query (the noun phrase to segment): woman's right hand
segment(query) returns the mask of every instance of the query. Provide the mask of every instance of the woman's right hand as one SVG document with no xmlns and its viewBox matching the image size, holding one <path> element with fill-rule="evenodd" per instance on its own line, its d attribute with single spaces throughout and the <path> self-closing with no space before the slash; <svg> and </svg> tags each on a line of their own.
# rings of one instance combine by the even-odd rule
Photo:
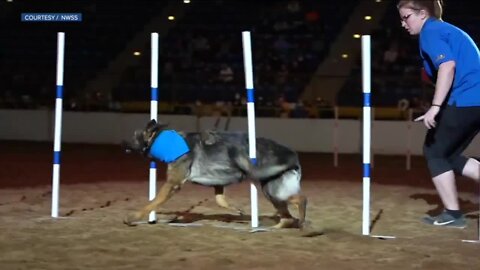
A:
<svg viewBox="0 0 480 270">
<path fill-rule="evenodd" d="M 440 107 L 438 106 L 433 106 L 429 108 L 429 109 L 425 114 L 419 117 L 414 120 L 415 122 L 422 121 L 423 119 L 424 124 L 428 129 L 435 128 L 436 126 L 436 122 L 435 118 L 438 113 L 439 113 L 440 109 Z"/>
</svg>

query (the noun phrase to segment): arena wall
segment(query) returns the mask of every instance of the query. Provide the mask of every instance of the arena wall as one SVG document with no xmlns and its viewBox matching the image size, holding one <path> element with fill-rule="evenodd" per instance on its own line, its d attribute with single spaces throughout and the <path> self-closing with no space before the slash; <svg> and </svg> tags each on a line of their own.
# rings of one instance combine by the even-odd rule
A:
<svg viewBox="0 0 480 270">
<path fill-rule="evenodd" d="M 149 114 L 120 113 L 104 112 L 77 112 L 65 111 L 63 115 L 62 142 L 69 143 L 118 144 L 123 140 L 127 139 L 133 134 L 133 130 L 143 127 L 149 118 Z M 334 146 L 334 129 L 335 123 L 333 119 L 310 119 L 256 118 L 256 137 L 266 137 L 274 139 L 289 146 L 298 151 L 305 152 L 333 152 Z M 53 128 L 54 112 L 49 110 L 0 110 L 0 140 L 53 141 Z M 375 120 L 372 126 L 372 150 L 374 154 L 404 155 L 407 151 L 409 135 L 411 139 L 410 150 L 413 155 L 422 155 L 422 145 L 426 130 L 422 123 L 410 123 L 410 134 L 407 121 L 385 121 Z M 338 123 L 337 138 L 339 153 L 360 153 L 362 148 L 361 133 L 362 123 L 358 120 L 346 120 L 340 119 Z M 171 128 L 190 132 L 207 129 L 213 129 L 218 118 L 212 117 L 205 117 L 199 118 L 188 115 L 160 115 L 159 118 L 164 122 L 169 123 Z M 242 117 L 232 117 L 228 125 L 229 131 L 247 131 L 247 119 Z M 465 153 L 477 156 L 480 152 L 480 139 L 476 138 Z M 227 118 L 222 118 L 218 125 L 218 129 L 223 130 L 227 124 Z"/>
</svg>

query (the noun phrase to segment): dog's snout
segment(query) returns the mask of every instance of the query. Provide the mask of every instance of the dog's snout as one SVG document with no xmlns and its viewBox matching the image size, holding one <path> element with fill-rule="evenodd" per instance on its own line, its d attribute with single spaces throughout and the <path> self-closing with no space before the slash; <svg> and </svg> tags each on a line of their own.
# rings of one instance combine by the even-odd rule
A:
<svg viewBox="0 0 480 270">
<path fill-rule="evenodd" d="M 129 142 L 128 142 L 124 140 L 124 141 L 121 142 L 121 147 L 126 153 L 130 153 L 132 152 L 132 148 Z"/>
</svg>

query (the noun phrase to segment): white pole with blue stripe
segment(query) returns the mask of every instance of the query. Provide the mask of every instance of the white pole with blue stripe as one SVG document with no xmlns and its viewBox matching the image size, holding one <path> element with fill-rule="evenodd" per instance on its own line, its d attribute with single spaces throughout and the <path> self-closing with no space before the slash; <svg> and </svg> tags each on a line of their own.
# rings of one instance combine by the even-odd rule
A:
<svg viewBox="0 0 480 270">
<path fill-rule="evenodd" d="M 363 35 L 361 40 L 362 42 L 362 72 L 363 106 L 363 209 L 362 230 L 362 234 L 372 237 L 382 239 L 395 239 L 395 236 L 387 235 L 370 235 L 370 222 L 371 182 L 371 171 L 372 165 L 371 161 L 372 157 L 371 150 L 372 109 L 371 106 L 371 35 Z"/>
<path fill-rule="evenodd" d="M 60 178 L 61 140 L 62 120 L 63 98 L 63 88 L 64 66 L 64 58 L 65 36 L 65 32 L 57 32 L 57 55 L 56 78 L 56 93 L 55 114 L 54 137 L 54 150 L 53 165 L 52 188 L 52 196 L 51 215 L 54 219 L 58 217 L 59 209 Z"/>
<path fill-rule="evenodd" d="M 158 111 L 158 69 L 159 37 L 158 33 L 151 33 L 151 93 L 150 116 L 151 119 L 157 121 Z M 149 175 L 149 200 L 151 201 L 155 199 L 156 193 L 156 177 L 157 171 L 155 162 L 151 160 L 150 164 Z M 151 223 L 156 223 L 156 214 L 155 210 L 150 212 L 148 221 Z"/>
<path fill-rule="evenodd" d="M 370 35 L 363 35 L 361 40 L 362 42 L 362 77 L 363 101 L 364 99 L 363 106 L 363 218 L 362 231 L 363 235 L 370 235 L 370 173 L 371 141 L 371 74 L 371 39 Z"/>
<path fill-rule="evenodd" d="M 252 56 L 251 41 L 251 35 L 249 31 L 243 31 L 242 34 L 243 49 L 244 61 L 245 79 L 247 94 L 247 109 L 248 125 L 249 147 L 249 156 L 251 160 L 254 165 L 256 164 L 256 146 L 255 123 L 254 91 L 253 72 Z M 258 228 L 258 201 L 257 190 L 256 186 L 252 182 L 250 196 L 251 194 L 251 228 Z"/>
</svg>

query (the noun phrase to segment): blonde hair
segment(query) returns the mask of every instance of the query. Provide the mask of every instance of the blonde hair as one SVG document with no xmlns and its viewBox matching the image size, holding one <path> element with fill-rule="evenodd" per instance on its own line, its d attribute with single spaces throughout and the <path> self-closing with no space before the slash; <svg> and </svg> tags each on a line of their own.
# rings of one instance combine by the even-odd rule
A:
<svg viewBox="0 0 480 270">
<path fill-rule="evenodd" d="M 397 9 L 404 8 L 408 8 L 416 11 L 425 10 L 427 11 L 429 15 L 441 20 L 442 19 L 443 11 L 443 0 L 400 0 L 397 5 Z"/>
</svg>

